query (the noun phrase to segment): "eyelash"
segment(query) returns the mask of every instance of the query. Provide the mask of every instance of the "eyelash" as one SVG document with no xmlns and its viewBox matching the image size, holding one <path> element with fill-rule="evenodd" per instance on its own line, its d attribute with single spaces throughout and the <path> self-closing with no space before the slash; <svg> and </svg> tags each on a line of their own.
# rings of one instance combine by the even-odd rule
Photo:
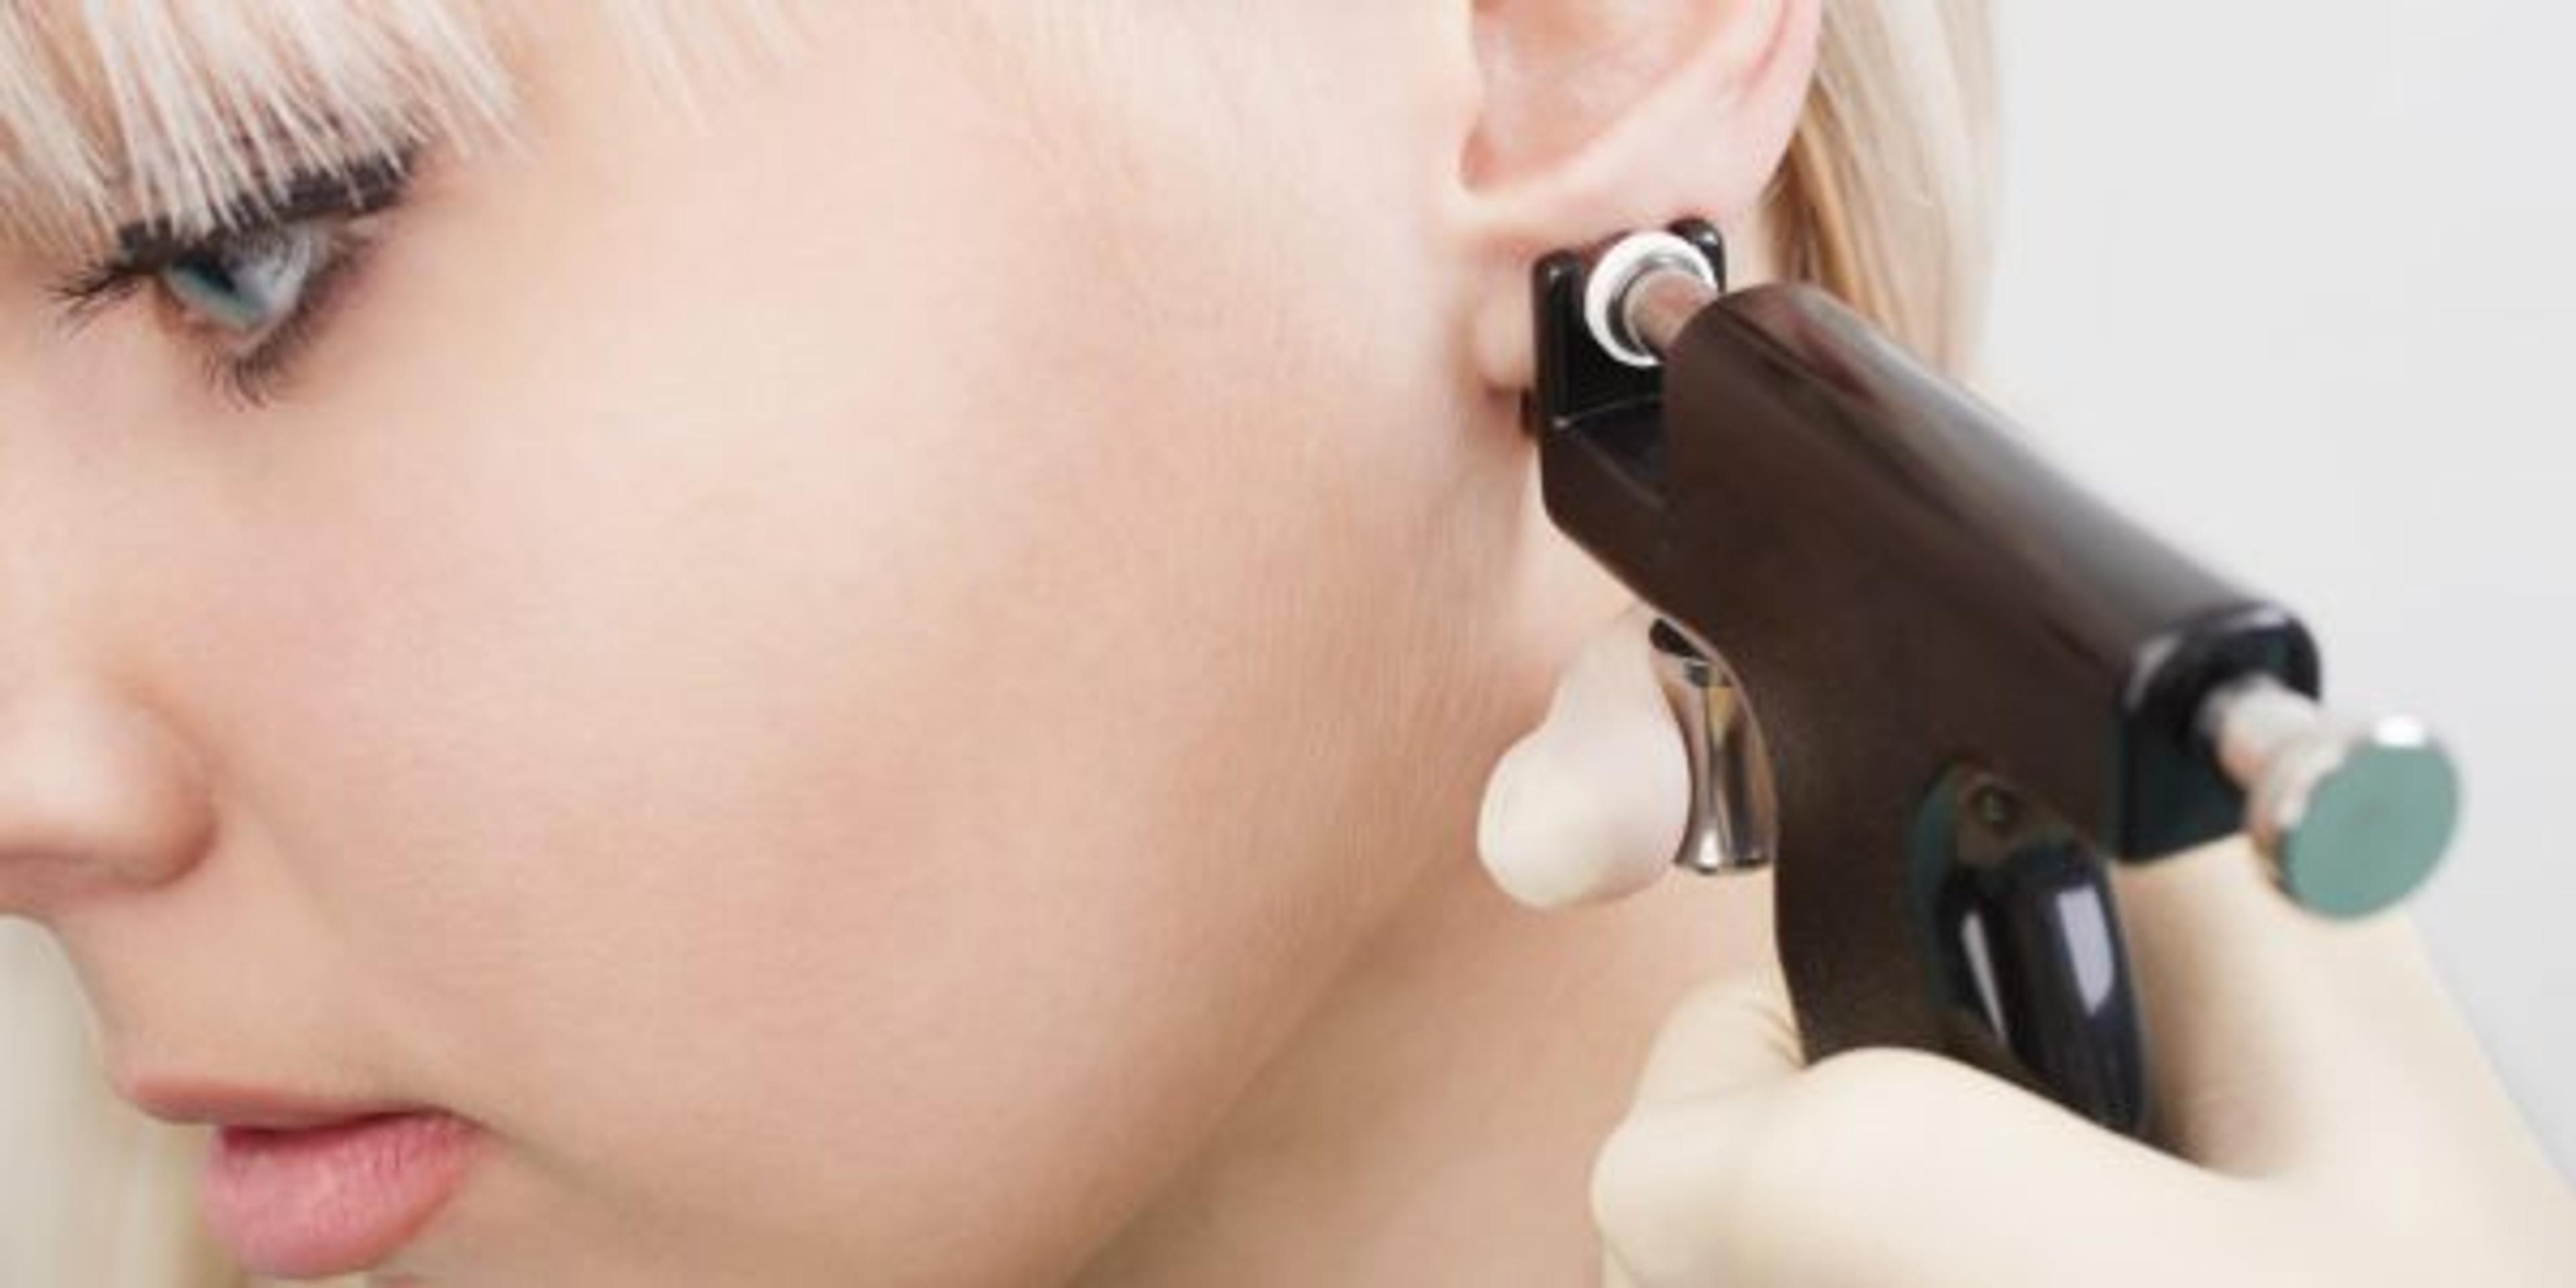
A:
<svg viewBox="0 0 2576 1288">
<path fill-rule="evenodd" d="M 217 391 L 243 407 L 265 406 L 279 394 L 302 353 L 321 333 L 333 307 L 345 298 L 383 234 L 382 219 L 406 197 L 410 181 L 408 158 L 394 158 L 296 175 L 278 199 L 233 202 L 221 231 L 201 236 L 179 236 L 166 221 L 147 221 L 119 230 L 119 250 L 54 286 L 68 322 L 76 328 L 140 292 L 157 291 L 166 323 L 204 348 L 205 379 Z M 227 256 L 276 247 L 275 238 L 318 235 L 323 242 L 292 300 L 246 349 L 229 350 L 212 321 L 188 317 L 188 306 L 172 296 L 163 276 L 173 270 L 228 262 Z"/>
</svg>

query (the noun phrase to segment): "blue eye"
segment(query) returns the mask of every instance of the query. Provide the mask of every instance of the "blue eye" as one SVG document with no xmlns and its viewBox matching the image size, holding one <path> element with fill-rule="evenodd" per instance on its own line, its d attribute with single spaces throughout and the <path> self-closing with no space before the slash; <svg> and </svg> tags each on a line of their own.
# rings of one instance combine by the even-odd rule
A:
<svg viewBox="0 0 2576 1288">
<path fill-rule="evenodd" d="M 174 303 L 192 317 L 223 333 L 234 344 L 253 344 L 297 313 L 307 288 L 334 253 L 331 232 L 308 221 L 206 246 L 177 258 L 159 270 L 158 281 Z"/>
<path fill-rule="evenodd" d="M 165 323 L 208 359 L 207 370 L 217 387 L 252 405 L 267 402 L 304 346 L 318 335 L 330 306 L 347 291 L 383 230 L 383 223 L 409 190 L 411 156 L 406 152 L 292 177 L 279 191 L 227 204 L 225 226 L 212 233 L 183 229 L 167 218 L 146 219 L 117 230 L 117 251 L 56 286 L 75 325 L 138 292 L 155 296 Z"/>
</svg>

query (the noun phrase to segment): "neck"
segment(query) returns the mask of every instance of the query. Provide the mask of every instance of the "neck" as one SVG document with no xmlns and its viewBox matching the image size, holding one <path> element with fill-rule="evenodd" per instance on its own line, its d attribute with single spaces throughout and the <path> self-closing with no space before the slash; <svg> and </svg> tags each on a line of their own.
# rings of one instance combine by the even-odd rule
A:
<svg viewBox="0 0 2576 1288">
<path fill-rule="evenodd" d="M 1559 1284 L 1591 1282 L 1601 1266 L 1587 1199 L 1592 1156 L 1623 1115 L 1650 1042 L 1665 1015 L 1695 983 L 1751 967 L 1770 953 L 1765 881 L 1711 882 L 1676 874 L 1648 893 L 1609 907 L 1539 915 L 1508 903 L 1469 858 L 1444 866 L 1353 962 L 1192 1160 L 1076 1280 L 1089 1288 L 1208 1284 L 1271 1285 Z"/>
</svg>

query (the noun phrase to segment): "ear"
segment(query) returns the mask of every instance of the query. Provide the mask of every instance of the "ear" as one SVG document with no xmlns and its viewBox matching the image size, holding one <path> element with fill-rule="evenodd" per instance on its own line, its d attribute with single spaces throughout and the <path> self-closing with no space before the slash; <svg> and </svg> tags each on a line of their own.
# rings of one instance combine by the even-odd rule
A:
<svg viewBox="0 0 2576 1288">
<path fill-rule="evenodd" d="M 1460 151 L 1449 226 L 1474 273 L 1474 350 L 1483 380 L 1499 390 L 1527 389 L 1533 375 L 1529 274 L 1535 260 L 1549 251 L 1698 214 L 1737 234 L 1761 200 L 1795 133 L 1815 71 L 1823 0 L 1472 0 L 1476 98 Z"/>
</svg>

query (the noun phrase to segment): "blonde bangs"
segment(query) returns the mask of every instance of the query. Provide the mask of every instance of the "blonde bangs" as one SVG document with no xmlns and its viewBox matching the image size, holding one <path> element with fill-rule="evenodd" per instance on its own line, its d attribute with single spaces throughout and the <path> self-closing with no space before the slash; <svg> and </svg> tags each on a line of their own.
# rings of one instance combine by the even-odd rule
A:
<svg viewBox="0 0 2576 1288">
<path fill-rule="evenodd" d="M 379 0 L 364 4 L 306 0 L 0 0 L 0 237 L 60 249 L 95 249 L 123 225 L 149 218 L 183 232 L 206 233 L 283 196 L 298 178 L 368 160 L 394 162 L 434 139 L 465 147 L 508 138 L 516 102 L 508 6 L 473 0 Z M 784 7 L 768 3 L 695 4 L 684 0 L 590 0 L 647 72 L 676 86 L 741 34 L 765 48 L 782 44 Z"/>
</svg>

